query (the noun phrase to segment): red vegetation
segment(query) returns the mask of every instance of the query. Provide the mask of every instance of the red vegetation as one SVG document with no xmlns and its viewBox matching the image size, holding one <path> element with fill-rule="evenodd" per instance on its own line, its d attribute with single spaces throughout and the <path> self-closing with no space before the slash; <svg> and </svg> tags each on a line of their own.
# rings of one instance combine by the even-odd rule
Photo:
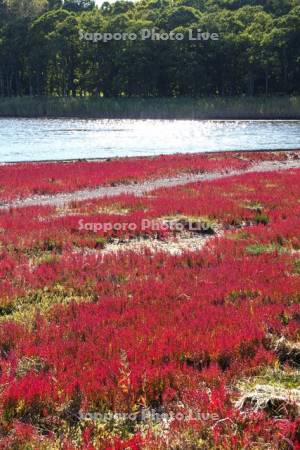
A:
<svg viewBox="0 0 300 450">
<path fill-rule="evenodd" d="M 129 158 L 92 162 L 83 161 L 63 163 L 22 163 L 0 166 L 0 200 L 10 200 L 18 197 L 23 198 L 33 195 L 53 194 L 61 192 L 70 192 L 85 188 L 96 187 L 102 185 L 111 185 L 141 181 L 152 178 L 173 176 L 182 173 L 197 173 L 215 171 L 221 171 L 227 169 L 244 169 L 250 165 L 249 161 L 240 159 L 234 154 L 229 153 L 224 155 L 213 155 L 199 154 L 162 156 L 150 158 Z"/>
<path fill-rule="evenodd" d="M 111 185 L 141 181 L 152 178 L 175 176 L 181 173 L 197 173 L 237 169 L 242 170 L 247 168 L 254 162 L 274 160 L 281 161 L 287 159 L 287 153 L 259 153 L 250 152 L 243 154 L 229 152 L 225 154 L 191 154 L 165 155 L 149 158 L 134 158 L 99 161 L 83 161 L 59 163 L 24 163 L 0 165 L 0 201 L 7 201 L 17 198 L 25 198 L 33 195 L 54 194 L 62 192 L 70 192 L 85 188 L 91 188 L 103 185 Z"/>
<path fill-rule="evenodd" d="M 0 367 L 1 448 L 21 448 L 30 443 L 37 448 L 47 441 L 50 447 L 58 437 L 63 449 L 115 449 L 168 448 L 165 439 L 154 434 L 150 428 L 147 433 L 135 431 L 124 437 L 121 433 L 101 434 L 95 421 L 78 422 L 79 412 L 135 412 L 144 407 L 167 411 L 182 411 L 181 407 L 216 415 L 218 420 L 173 421 L 169 433 L 169 439 L 183 436 L 188 432 L 207 444 L 207 448 L 221 450 L 256 448 L 267 443 L 272 448 L 284 449 L 287 442 L 299 449 L 300 422 L 293 417 L 278 421 L 263 413 L 242 413 L 234 408 L 235 383 L 240 377 L 256 375 L 265 367 L 276 364 L 276 356 L 269 344 L 267 335 L 284 336 L 291 340 L 299 340 L 299 301 L 300 283 L 299 268 L 300 230 L 300 170 L 279 173 L 249 174 L 216 181 L 157 191 L 139 199 L 129 196 L 78 203 L 63 211 L 46 207 L 17 209 L 0 213 Z M 224 235 L 211 239 L 204 249 L 176 256 L 146 251 L 142 254 L 126 252 L 102 257 L 97 238 L 124 237 L 123 231 L 94 232 L 77 229 L 80 218 L 88 222 L 141 222 L 142 218 L 158 218 L 171 214 L 183 214 L 215 220 L 226 230 Z M 67 426 L 71 430 L 80 425 L 81 436 L 63 435 L 58 431 Z M 145 234 L 138 226 L 130 237 Z M 25 313 L 33 307 L 32 314 L 28 318 Z M 110 206 L 114 213 L 103 212 Z M 158 236 L 166 237 L 163 230 Z"/>
</svg>

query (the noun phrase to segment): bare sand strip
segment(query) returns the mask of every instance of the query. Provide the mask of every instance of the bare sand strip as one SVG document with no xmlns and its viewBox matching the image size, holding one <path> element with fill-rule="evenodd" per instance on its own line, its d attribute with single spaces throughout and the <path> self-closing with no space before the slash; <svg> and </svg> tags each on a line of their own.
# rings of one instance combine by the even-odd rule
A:
<svg viewBox="0 0 300 450">
<path fill-rule="evenodd" d="M 67 203 L 74 201 L 81 201 L 106 197 L 111 197 L 123 194 L 129 194 L 137 196 L 141 196 L 148 192 L 161 188 L 168 188 L 187 184 L 195 182 L 215 180 L 248 173 L 259 172 L 279 171 L 291 169 L 300 169 L 300 160 L 289 159 L 285 161 L 264 161 L 253 165 L 245 170 L 228 170 L 221 172 L 194 174 L 185 174 L 171 178 L 163 178 L 153 179 L 140 183 L 135 183 L 127 185 L 109 186 L 102 186 L 92 189 L 84 189 L 69 193 L 62 193 L 54 195 L 39 195 L 13 201 L 0 203 L 0 209 L 5 209 L 18 207 L 24 207 L 40 205 L 62 206 Z"/>
</svg>

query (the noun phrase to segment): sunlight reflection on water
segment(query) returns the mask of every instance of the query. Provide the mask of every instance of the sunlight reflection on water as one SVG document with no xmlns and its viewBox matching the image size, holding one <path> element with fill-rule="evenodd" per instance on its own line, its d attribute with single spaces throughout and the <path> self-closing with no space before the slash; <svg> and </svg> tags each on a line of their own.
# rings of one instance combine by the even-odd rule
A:
<svg viewBox="0 0 300 450">
<path fill-rule="evenodd" d="M 95 158 L 105 158 L 110 157 L 167 154 L 179 152 L 183 153 L 228 150 L 283 149 L 300 148 L 300 121 L 180 121 L 158 120 L 91 120 L 69 119 L 6 119 L 0 119 L 0 162 L 13 161 Z"/>
</svg>

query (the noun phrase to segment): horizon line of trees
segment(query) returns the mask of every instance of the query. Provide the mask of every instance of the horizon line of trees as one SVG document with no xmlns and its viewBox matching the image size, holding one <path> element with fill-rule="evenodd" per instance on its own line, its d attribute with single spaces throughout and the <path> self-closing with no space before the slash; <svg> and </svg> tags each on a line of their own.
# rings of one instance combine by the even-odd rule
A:
<svg viewBox="0 0 300 450">
<path fill-rule="evenodd" d="M 75 96 L 136 97 L 218 96 L 300 94 L 300 0 L 139 0 L 135 2 L 119 0 L 109 5 L 105 2 L 99 9 L 92 0 L 0 0 L 0 96 Z M 155 27 L 163 32 L 186 33 L 190 30 L 200 29 L 220 36 L 219 41 L 176 41 L 128 40 L 93 43 L 79 38 L 80 29 L 91 33 L 138 33 L 142 29 Z"/>
</svg>

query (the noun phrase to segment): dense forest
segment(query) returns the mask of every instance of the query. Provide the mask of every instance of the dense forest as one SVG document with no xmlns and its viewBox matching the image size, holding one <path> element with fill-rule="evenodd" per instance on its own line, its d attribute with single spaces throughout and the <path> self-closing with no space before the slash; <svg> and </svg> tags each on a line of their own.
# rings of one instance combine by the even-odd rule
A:
<svg viewBox="0 0 300 450">
<path fill-rule="evenodd" d="M 98 7 L 90 0 L 0 0 L 0 97 L 21 96 L 165 97 L 177 97 L 181 96 L 198 97 L 204 96 L 267 95 L 300 94 L 300 0 L 140 0 L 133 2 L 123 0 Z M 219 40 L 193 41 L 188 39 L 178 40 L 116 40 L 94 42 L 79 38 L 82 31 L 90 33 L 137 33 L 142 29 L 151 29 L 155 27 L 161 31 L 182 33 L 186 36 L 189 30 L 201 30 L 219 35 Z"/>
</svg>

